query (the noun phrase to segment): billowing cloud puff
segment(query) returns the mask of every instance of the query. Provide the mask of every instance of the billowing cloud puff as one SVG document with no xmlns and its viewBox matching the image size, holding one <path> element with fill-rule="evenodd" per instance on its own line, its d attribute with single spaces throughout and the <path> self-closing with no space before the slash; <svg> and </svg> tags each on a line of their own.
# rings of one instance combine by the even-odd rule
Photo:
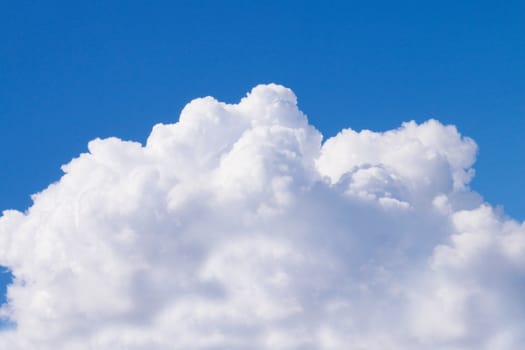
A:
<svg viewBox="0 0 525 350">
<path fill-rule="evenodd" d="M 295 94 L 284 86 L 259 85 L 237 104 L 224 104 L 210 97 L 194 100 L 185 107 L 178 123 L 155 125 L 145 145 L 113 138 L 92 140 L 87 152 L 63 167 L 64 177 L 33 197 L 34 204 L 24 213 L 8 209 L 0 219 L 0 264 L 11 268 L 15 278 L 0 314 L 17 326 L 0 331 L 0 349 L 283 349 L 442 350 L 465 349 L 516 350 L 525 342 L 525 225 L 503 216 L 469 188 L 477 149 L 473 140 L 461 136 L 455 128 L 430 120 L 422 124 L 406 123 L 396 130 L 381 132 L 345 130 L 325 141 L 298 108 Z"/>
</svg>

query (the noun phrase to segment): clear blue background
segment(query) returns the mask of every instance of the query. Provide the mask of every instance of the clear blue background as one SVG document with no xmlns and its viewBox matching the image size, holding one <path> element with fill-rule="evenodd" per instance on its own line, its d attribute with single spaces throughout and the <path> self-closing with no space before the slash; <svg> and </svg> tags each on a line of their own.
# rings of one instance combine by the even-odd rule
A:
<svg viewBox="0 0 525 350">
<path fill-rule="evenodd" d="M 494 205 L 503 204 L 507 213 L 521 220 L 525 218 L 524 156 L 525 108 L 525 1 L 241 1 L 1 1 L 0 11 L 0 209 L 12 208 L 25 209 L 30 203 L 29 195 L 41 190 L 61 176 L 60 166 L 85 150 L 87 142 L 96 137 L 118 136 L 125 139 L 144 141 L 154 123 L 175 122 L 183 105 L 195 97 L 210 95 L 229 102 L 236 102 L 257 83 L 277 82 L 291 87 L 299 97 L 300 106 L 325 136 L 332 136 L 342 128 L 385 130 L 399 126 L 402 121 L 436 118 L 443 122 L 456 124 L 463 134 L 473 137 L 480 146 L 476 178 L 471 186 Z"/>
</svg>

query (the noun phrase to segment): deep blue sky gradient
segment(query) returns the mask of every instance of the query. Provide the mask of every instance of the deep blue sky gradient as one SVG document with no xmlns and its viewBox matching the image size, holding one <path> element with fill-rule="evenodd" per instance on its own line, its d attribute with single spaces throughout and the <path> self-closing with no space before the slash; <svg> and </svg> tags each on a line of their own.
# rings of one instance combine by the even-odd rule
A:
<svg viewBox="0 0 525 350">
<path fill-rule="evenodd" d="M 384 130 L 399 126 L 402 121 L 436 118 L 443 122 L 456 124 L 463 134 L 473 137 L 480 146 L 476 178 L 471 186 L 493 204 L 503 204 L 507 213 L 520 220 L 525 219 L 524 153 L 525 143 L 525 1 L 455 1 L 172 1 L 2 1 L 0 7 L 0 208 L 26 209 L 30 202 L 29 195 L 41 190 L 61 176 L 60 166 L 84 151 L 90 138 L 111 136 L 144 141 L 154 123 L 176 121 L 181 108 L 193 98 L 208 95 L 230 102 L 236 102 L 257 83 L 277 82 L 292 88 L 298 96 L 301 108 L 325 136 L 332 136 L 342 128 Z"/>
</svg>

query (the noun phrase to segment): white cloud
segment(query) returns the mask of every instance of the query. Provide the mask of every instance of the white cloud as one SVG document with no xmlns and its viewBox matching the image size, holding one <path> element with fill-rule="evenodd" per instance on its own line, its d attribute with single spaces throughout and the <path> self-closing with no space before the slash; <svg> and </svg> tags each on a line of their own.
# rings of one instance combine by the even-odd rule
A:
<svg viewBox="0 0 525 350">
<path fill-rule="evenodd" d="M 458 349 L 515 350 L 525 341 L 525 225 L 500 215 L 469 188 L 477 149 L 473 140 L 461 136 L 455 128 L 432 120 L 419 125 L 412 121 L 385 133 L 347 129 L 325 141 L 297 107 L 295 94 L 288 89 L 274 84 L 258 86 L 236 105 L 221 103 L 210 97 L 194 100 L 183 109 L 179 123 L 155 126 L 145 146 L 113 138 L 90 141 L 89 150 L 63 167 L 65 176 L 34 197 L 34 205 L 24 213 L 6 210 L 0 220 L 0 264 L 11 268 L 16 278 L 8 290 L 9 303 L 0 311 L 18 326 L 0 333 L 0 347 L 8 349 L 231 349 Z"/>
</svg>

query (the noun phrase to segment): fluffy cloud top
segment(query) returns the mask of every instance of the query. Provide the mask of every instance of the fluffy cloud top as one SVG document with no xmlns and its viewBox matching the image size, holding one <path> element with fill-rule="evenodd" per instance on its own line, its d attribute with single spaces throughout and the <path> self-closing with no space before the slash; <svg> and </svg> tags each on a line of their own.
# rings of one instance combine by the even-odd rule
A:
<svg viewBox="0 0 525 350">
<path fill-rule="evenodd" d="M 351 349 L 374 350 L 467 349 L 516 350 L 525 342 L 525 225 L 501 215 L 469 188 L 477 148 L 473 140 L 461 136 L 454 126 L 445 126 L 432 119 L 420 125 L 409 121 L 396 130 L 381 132 L 345 130 L 325 141 L 298 108 L 295 95 L 287 88 L 272 84 L 257 86 L 237 104 L 225 104 L 208 97 L 194 100 L 185 107 L 178 123 L 155 125 L 145 145 L 113 138 L 91 140 L 88 151 L 64 166 L 64 177 L 33 197 L 34 204 L 24 213 L 8 209 L 0 219 L 0 264 L 10 268 L 15 277 L 1 314 L 17 326 L 0 332 L 0 349 Z"/>
</svg>

